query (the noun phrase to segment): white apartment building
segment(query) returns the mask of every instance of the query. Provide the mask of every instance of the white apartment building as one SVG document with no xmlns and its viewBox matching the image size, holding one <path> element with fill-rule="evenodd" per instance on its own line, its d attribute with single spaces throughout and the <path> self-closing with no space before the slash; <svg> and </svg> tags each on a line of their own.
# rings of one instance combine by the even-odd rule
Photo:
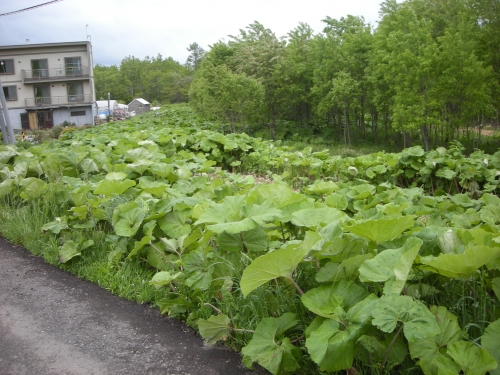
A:
<svg viewBox="0 0 500 375">
<path fill-rule="evenodd" d="M 96 115 L 92 52 L 90 43 L 86 41 L 76 42 L 0 46 L 0 79 L 6 99 L 11 122 L 13 129 L 40 129 L 49 128 L 67 122 L 81 126 L 87 124 L 94 124 L 94 119 Z"/>
</svg>

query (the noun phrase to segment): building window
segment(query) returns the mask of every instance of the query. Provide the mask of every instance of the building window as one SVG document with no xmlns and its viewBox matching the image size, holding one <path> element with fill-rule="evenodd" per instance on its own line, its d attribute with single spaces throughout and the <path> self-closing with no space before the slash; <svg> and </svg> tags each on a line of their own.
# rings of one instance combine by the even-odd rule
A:
<svg viewBox="0 0 500 375">
<path fill-rule="evenodd" d="M 0 59 L 0 75 L 10 74 L 14 74 L 15 73 L 14 68 L 14 60 L 12 59 Z"/>
<path fill-rule="evenodd" d="M 7 101 L 16 101 L 17 99 L 17 86 L 13 85 L 9 86 L 3 86 L 3 90 L 5 97 Z"/>
<path fill-rule="evenodd" d="M 48 77 L 48 64 L 47 59 L 40 59 L 38 60 L 31 60 L 32 73 L 32 77 L 35 78 L 41 78 Z"/>
<path fill-rule="evenodd" d="M 80 116 L 85 116 L 86 114 L 86 112 L 84 111 L 71 111 L 70 114 L 71 117 Z"/>
<path fill-rule="evenodd" d="M 41 86 L 35 86 L 34 89 L 35 102 L 37 105 L 46 104 L 51 104 L 50 90 L 50 86 L 48 85 L 45 85 Z"/>
<path fill-rule="evenodd" d="M 66 75 L 69 76 L 81 75 L 82 73 L 81 58 L 79 57 L 68 57 L 70 58 L 65 58 L 65 65 Z"/>
<path fill-rule="evenodd" d="M 69 102 L 82 101 L 84 100 L 83 89 L 83 83 L 68 83 L 67 86 L 68 100 Z"/>
</svg>

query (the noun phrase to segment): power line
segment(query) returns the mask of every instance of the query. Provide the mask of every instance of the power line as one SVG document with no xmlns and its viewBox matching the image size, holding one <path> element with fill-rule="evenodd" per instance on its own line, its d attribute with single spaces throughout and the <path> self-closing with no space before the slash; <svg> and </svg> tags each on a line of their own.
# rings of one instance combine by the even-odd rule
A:
<svg viewBox="0 0 500 375">
<path fill-rule="evenodd" d="M 0 16 L 6 16 L 15 14 L 31 10 L 38 8 L 55 3 L 56 3 L 64 0 L 54 0 L 52 1 L 51 1 L 37 5 L 19 10 L 11 12 L 0 14 Z"/>
</svg>

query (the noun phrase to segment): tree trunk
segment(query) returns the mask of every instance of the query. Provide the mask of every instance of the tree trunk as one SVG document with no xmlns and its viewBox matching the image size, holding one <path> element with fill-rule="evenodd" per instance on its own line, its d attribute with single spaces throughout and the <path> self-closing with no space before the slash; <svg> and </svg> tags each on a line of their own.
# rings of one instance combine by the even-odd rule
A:
<svg viewBox="0 0 500 375">
<path fill-rule="evenodd" d="M 429 138 L 428 129 L 426 125 L 422 125 L 420 129 L 421 129 L 422 140 L 425 148 L 425 151 L 429 151 L 430 149 L 430 143 Z"/>
<path fill-rule="evenodd" d="M 377 123 L 377 115 L 375 110 L 373 108 L 371 113 L 372 117 L 372 131 L 374 139 L 374 143 L 377 144 L 378 144 Z"/>
<path fill-rule="evenodd" d="M 345 125 L 345 129 L 347 137 L 347 141 L 350 146 L 351 143 L 351 136 L 349 120 L 348 116 L 347 105 L 344 109 Z"/>
</svg>

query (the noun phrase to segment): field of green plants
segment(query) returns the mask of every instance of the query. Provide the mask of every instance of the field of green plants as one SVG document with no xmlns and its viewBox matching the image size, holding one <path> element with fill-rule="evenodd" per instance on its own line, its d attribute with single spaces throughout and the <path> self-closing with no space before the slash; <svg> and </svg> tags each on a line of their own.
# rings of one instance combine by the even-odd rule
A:
<svg viewBox="0 0 500 375">
<path fill-rule="evenodd" d="M 14 145 L 0 146 L 0 232 L 20 244 L 33 230 L 41 254 L 78 275 L 83 264 L 101 276 L 90 279 L 113 291 L 141 288 L 131 298 L 157 306 L 162 312 L 181 319 L 199 332 L 208 345 L 222 343 L 242 352 L 245 366 L 260 365 L 273 374 L 327 374 L 339 372 L 353 374 L 500 374 L 500 188 L 500 152 L 490 155 L 479 150 L 466 157 L 459 142 L 427 153 L 417 146 L 396 154 L 382 152 L 354 157 L 343 157 L 307 148 L 300 151 L 242 134 L 225 134 L 215 131 L 215 126 L 192 115 L 188 106 L 174 106 L 129 121 L 65 132 L 60 139 L 23 149 Z M 16 220 L 34 225 L 20 233 L 7 226 Z M 134 283 L 122 275 L 133 273 Z"/>
</svg>

